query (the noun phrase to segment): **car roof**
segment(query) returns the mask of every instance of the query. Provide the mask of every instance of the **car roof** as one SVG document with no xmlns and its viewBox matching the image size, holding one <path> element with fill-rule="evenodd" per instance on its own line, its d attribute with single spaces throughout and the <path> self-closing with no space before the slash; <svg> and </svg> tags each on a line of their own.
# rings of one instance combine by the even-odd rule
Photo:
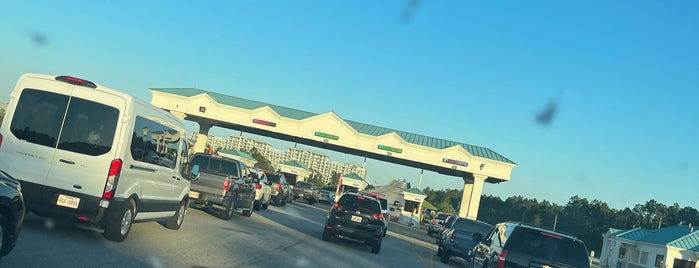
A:
<svg viewBox="0 0 699 268">
<path fill-rule="evenodd" d="M 580 239 L 573 235 L 569 234 L 559 231 L 555 231 L 548 229 L 543 228 L 530 225 L 525 223 L 519 222 L 505 222 L 506 225 L 517 227 L 522 227 L 531 229 L 548 233 L 553 234 L 567 238 L 581 241 Z"/>
</svg>

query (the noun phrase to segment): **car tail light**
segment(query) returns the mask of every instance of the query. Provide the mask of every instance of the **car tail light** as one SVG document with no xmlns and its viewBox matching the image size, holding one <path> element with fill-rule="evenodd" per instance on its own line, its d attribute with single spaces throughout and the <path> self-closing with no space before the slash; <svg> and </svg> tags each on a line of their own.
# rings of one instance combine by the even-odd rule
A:
<svg viewBox="0 0 699 268">
<path fill-rule="evenodd" d="M 456 238 L 456 232 L 452 232 L 451 236 L 451 240 L 455 240 Z"/>
<path fill-rule="evenodd" d="M 357 199 L 360 200 L 364 200 L 367 199 L 363 196 L 358 196 Z"/>
<path fill-rule="evenodd" d="M 379 220 L 383 220 L 383 215 L 380 213 L 374 213 L 373 216 L 374 218 Z"/>
<path fill-rule="evenodd" d="M 343 208 L 343 206 L 338 203 L 334 203 L 333 205 L 333 209 L 335 209 L 342 210 Z"/>
<path fill-rule="evenodd" d="M 508 252 L 508 250 L 506 249 L 502 249 L 500 254 L 498 255 L 497 260 L 497 268 L 504 268 L 505 266 L 505 262 Z"/>
<path fill-rule="evenodd" d="M 431 223 L 432 225 L 436 225 L 436 219 L 433 219 Z"/>
<path fill-rule="evenodd" d="M 108 173 L 102 198 L 107 199 L 111 199 L 114 197 L 116 190 L 119 178 L 123 163 L 122 159 L 115 159 L 111 161 Z"/>
<path fill-rule="evenodd" d="M 228 191 L 230 187 L 231 182 L 230 178 L 226 178 L 224 182 L 223 190 L 226 191 Z"/>
<path fill-rule="evenodd" d="M 92 88 L 96 88 L 97 86 L 96 84 L 90 81 L 74 77 L 68 76 L 58 76 L 54 78 L 56 79 L 55 80 L 69 83 L 75 85 L 83 86 Z"/>
<path fill-rule="evenodd" d="M 2 145 L 3 137 L 1 133 L 0 136 L 0 148 Z"/>
<path fill-rule="evenodd" d="M 261 190 L 262 186 L 261 184 L 257 183 L 256 182 L 255 187 L 257 190 Z"/>
<path fill-rule="evenodd" d="M 279 184 L 276 185 L 276 190 L 279 191 L 281 190 L 281 185 Z"/>
<path fill-rule="evenodd" d="M 540 232 L 540 234 L 545 236 L 558 239 L 562 239 L 562 237 L 560 236 L 545 232 Z"/>
</svg>

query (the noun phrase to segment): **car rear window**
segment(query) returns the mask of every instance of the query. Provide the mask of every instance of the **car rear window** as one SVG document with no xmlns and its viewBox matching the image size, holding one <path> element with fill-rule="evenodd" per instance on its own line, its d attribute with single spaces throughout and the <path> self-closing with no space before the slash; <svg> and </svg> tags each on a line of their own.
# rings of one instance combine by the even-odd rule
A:
<svg viewBox="0 0 699 268">
<path fill-rule="evenodd" d="M 195 156 L 192 160 L 190 166 L 199 165 L 201 171 L 208 171 L 230 175 L 236 177 L 238 176 L 238 166 L 235 162 L 231 161 L 225 161 L 224 159 L 205 156 Z"/>
<path fill-rule="evenodd" d="M 441 213 L 443 214 L 439 214 L 435 217 L 439 220 L 444 220 L 449 216 L 451 215 L 449 214 Z"/>
<path fill-rule="evenodd" d="M 506 247 L 511 251 L 514 251 L 531 256 L 578 267 L 589 267 L 589 262 L 586 248 L 583 242 L 566 237 L 534 229 L 520 227 L 516 229 L 508 240 Z"/>
<path fill-rule="evenodd" d="M 375 199 L 362 196 L 346 195 L 341 198 L 341 199 L 338 203 L 346 210 L 351 210 L 360 211 L 364 213 L 372 214 L 382 212 L 379 203 Z"/>
<path fill-rule="evenodd" d="M 492 227 L 491 225 L 486 223 L 460 218 L 456 220 L 453 224 L 453 228 L 464 232 L 475 233 L 479 233 L 483 235 L 488 233 Z"/>
<path fill-rule="evenodd" d="M 269 181 L 273 182 L 278 183 L 280 182 L 280 178 L 281 176 L 279 174 L 267 173 L 267 177 Z"/>
<path fill-rule="evenodd" d="M 296 187 L 298 187 L 306 189 L 311 189 L 313 185 L 314 184 L 312 184 L 308 182 L 297 182 Z"/>
</svg>

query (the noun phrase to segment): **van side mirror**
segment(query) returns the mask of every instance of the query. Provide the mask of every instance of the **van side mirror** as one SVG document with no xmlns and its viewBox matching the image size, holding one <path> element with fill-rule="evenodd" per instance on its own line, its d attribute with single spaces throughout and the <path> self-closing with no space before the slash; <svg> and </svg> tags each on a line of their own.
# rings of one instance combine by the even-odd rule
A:
<svg viewBox="0 0 699 268">
<path fill-rule="evenodd" d="M 199 179 L 199 165 L 195 164 L 192 168 L 190 174 L 189 174 L 191 179 L 195 181 Z"/>
</svg>

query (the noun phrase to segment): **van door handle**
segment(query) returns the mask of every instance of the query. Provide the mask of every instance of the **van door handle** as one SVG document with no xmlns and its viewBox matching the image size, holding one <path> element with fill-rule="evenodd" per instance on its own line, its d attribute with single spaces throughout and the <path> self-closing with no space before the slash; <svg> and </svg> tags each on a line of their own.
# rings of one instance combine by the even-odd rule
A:
<svg viewBox="0 0 699 268">
<path fill-rule="evenodd" d="M 60 162 L 73 165 L 76 163 L 73 161 L 63 159 L 59 159 Z"/>
<path fill-rule="evenodd" d="M 157 169 L 141 166 L 134 165 L 130 165 L 130 168 L 133 169 L 144 170 L 142 171 L 156 172 L 157 170 Z"/>
</svg>

